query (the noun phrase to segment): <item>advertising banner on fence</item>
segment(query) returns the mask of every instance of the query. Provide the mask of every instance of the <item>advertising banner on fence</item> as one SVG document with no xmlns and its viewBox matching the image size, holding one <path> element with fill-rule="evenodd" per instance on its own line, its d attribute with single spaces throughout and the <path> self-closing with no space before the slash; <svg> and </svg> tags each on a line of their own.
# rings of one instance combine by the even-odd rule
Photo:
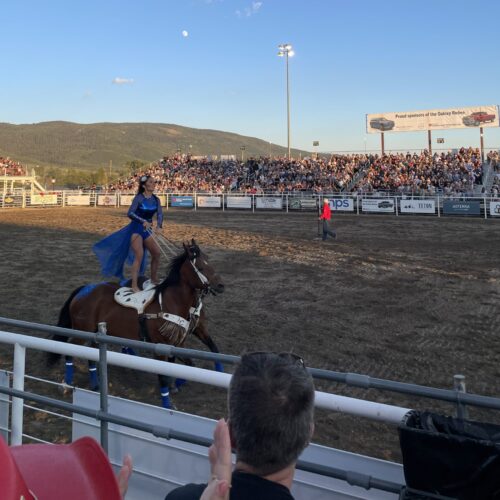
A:
<svg viewBox="0 0 500 500">
<path fill-rule="evenodd" d="M 330 207 L 332 211 L 354 211 L 354 203 L 353 199 L 330 199 Z"/>
<path fill-rule="evenodd" d="M 371 199 L 362 199 L 362 208 L 363 212 L 386 212 L 393 213 L 395 209 L 394 199 L 373 198 Z"/>
<path fill-rule="evenodd" d="M 198 195 L 197 200 L 198 207 L 205 208 L 221 208 L 221 197 L 219 196 L 199 196 Z"/>
<path fill-rule="evenodd" d="M 490 202 L 490 215 L 493 216 L 500 216 L 500 201 L 494 201 Z"/>
<path fill-rule="evenodd" d="M 89 206 L 90 204 L 90 195 L 68 195 L 66 198 L 66 205 L 71 206 Z"/>
<path fill-rule="evenodd" d="M 401 213 L 423 213 L 434 214 L 436 209 L 435 201 L 430 199 L 420 200 L 412 200 L 402 199 L 400 203 L 400 209 Z"/>
<path fill-rule="evenodd" d="M 306 210 L 317 210 L 317 200 L 313 198 L 300 198 L 290 197 L 288 203 L 289 209 Z"/>
<path fill-rule="evenodd" d="M 280 197 L 256 197 L 256 209 L 276 209 L 280 210 L 283 206 L 283 199 Z"/>
<path fill-rule="evenodd" d="M 443 203 L 443 213 L 449 215 L 458 215 L 462 214 L 467 215 L 480 215 L 480 201 L 463 201 L 445 200 Z"/>
<path fill-rule="evenodd" d="M 98 195 L 97 198 L 97 204 L 100 206 L 116 206 L 117 200 L 117 195 L 115 194 L 113 195 Z"/>
<path fill-rule="evenodd" d="M 391 112 L 376 114 L 366 114 L 366 127 L 368 133 L 393 132 L 418 131 L 463 128 L 486 127 L 499 127 L 499 115 L 498 106 L 494 105 L 483 106 L 441 109 L 401 112 Z"/>
<path fill-rule="evenodd" d="M 252 208 L 252 198 L 250 197 L 243 197 L 227 196 L 226 201 L 226 206 L 229 208 L 240 208 L 247 209 Z"/>
<path fill-rule="evenodd" d="M 194 205 L 193 196 L 171 196 L 171 206 L 174 207 L 193 207 Z"/>
<path fill-rule="evenodd" d="M 130 206 L 135 195 L 131 194 L 124 194 L 120 195 L 120 206 Z"/>
<path fill-rule="evenodd" d="M 33 205 L 56 205 L 57 203 L 57 194 L 49 194 L 41 193 L 39 194 L 32 194 L 30 200 L 30 204 Z"/>
</svg>

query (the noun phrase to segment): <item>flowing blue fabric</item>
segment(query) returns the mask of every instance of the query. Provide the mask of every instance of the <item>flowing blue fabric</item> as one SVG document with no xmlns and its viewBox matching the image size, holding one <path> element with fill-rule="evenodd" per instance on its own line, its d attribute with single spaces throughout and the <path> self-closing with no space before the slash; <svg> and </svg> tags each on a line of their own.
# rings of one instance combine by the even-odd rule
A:
<svg viewBox="0 0 500 500">
<path fill-rule="evenodd" d="M 93 246 L 93 250 L 97 257 L 101 265 L 101 273 L 107 277 L 117 277 L 121 280 L 125 280 L 124 273 L 124 268 L 125 264 L 131 265 L 134 260 L 134 254 L 130 246 L 131 236 L 136 233 L 141 235 L 144 241 L 150 234 L 144 231 L 143 224 L 145 221 L 152 222 L 153 215 L 157 212 L 157 219 L 158 227 L 161 227 L 162 221 L 162 216 L 161 205 L 158 198 L 154 195 L 149 198 L 144 197 L 142 194 L 137 194 L 134 199 L 127 215 L 132 220 L 130 224 L 106 237 L 99 241 Z M 144 275 L 147 264 L 148 252 L 144 248 L 144 254 L 139 271 L 139 275 Z"/>
</svg>

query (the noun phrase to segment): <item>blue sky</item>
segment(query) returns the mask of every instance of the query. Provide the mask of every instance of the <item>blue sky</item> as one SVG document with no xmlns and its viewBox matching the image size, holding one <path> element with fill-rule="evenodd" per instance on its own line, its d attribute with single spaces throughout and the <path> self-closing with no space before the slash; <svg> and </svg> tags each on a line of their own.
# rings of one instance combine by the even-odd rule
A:
<svg viewBox="0 0 500 500">
<path fill-rule="evenodd" d="M 292 43 L 296 55 L 290 59 L 291 146 L 311 150 L 314 139 L 320 141 L 320 150 L 359 150 L 379 148 L 379 136 L 365 133 L 365 114 L 439 108 L 500 104 L 499 26 L 500 2 L 496 0 L 177 0 L 1 0 L 2 35 L 0 39 L 1 66 L 0 121 L 17 124 L 56 120 L 84 123 L 107 122 L 156 122 L 222 130 L 251 136 L 286 146 L 286 118 L 285 61 L 277 56 L 278 43 Z M 427 133 L 385 133 L 387 149 L 425 148 L 427 143 Z M 479 146 L 478 130 L 434 131 L 434 138 L 445 137 L 445 147 Z M 500 147 L 500 129 L 485 128 L 485 148 Z"/>
</svg>

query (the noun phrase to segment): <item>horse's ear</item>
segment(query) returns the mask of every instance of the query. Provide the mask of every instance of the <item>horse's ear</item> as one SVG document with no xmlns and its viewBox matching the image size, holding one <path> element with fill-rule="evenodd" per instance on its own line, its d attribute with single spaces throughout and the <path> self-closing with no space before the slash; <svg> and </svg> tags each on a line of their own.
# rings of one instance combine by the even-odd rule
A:
<svg viewBox="0 0 500 500">
<path fill-rule="evenodd" d="M 193 237 L 191 241 L 192 246 L 196 246 L 196 243 Z"/>
<path fill-rule="evenodd" d="M 184 249 L 186 253 L 189 253 L 188 246 L 184 241 L 182 244 Z"/>
</svg>

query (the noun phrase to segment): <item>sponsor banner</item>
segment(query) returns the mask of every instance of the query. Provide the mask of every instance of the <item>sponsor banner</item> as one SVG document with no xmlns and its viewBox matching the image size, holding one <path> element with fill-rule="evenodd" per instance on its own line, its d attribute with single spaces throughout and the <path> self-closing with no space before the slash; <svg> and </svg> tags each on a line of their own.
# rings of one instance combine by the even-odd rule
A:
<svg viewBox="0 0 500 500">
<path fill-rule="evenodd" d="M 33 205 L 57 205 L 57 194 L 47 194 L 42 193 L 38 194 L 32 194 L 30 198 L 30 204 Z"/>
<path fill-rule="evenodd" d="M 493 216 L 500 216 L 500 201 L 494 201 L 496 202 L 491 201 L 489 207 L 490 205 L 490 215 Z"/>
<path fill-rule="evenodd" d="M 194 206 L 193 197 L 194 196 L 171 196 L 171 206 L 174 207 L 192 207 Z"/>
<path fill-rule="evenodd" d="M 499 113 L 498 106 L 494 105 L 486 106 L 426 110 L 402 112 L 392 112 L 366 115 L 366 127 L 368 133 L 393 132 L 416 131 L 435 130 L 446 129 L 484 127 L 497 127 L 500 125 L 499 120 Z"/>
<path fill-rule="evenodd" d="M 353 199 L 330 199 L 329 204 L 332 211 L 354 211 L 354 203 Z"/>
<path fill-rule="evenodd" d="M 67 195 L 66 198 L 66 205 L 71 206 L 89 206 L 90 204 L 90 195 Z"/>
<path fill-rule="evenodd" d="M 480 201 L 461 201 L 445 200 L 443 203 L 443 214 L 450 214 L 454 215 L 458 214 L 475 215 L 480 215 Z"/>
<path fill-rule="evenodd" d="M 198 196 L 197 199 L 197 203 L 198 207 L 205 208 L 221 208 L 221 197 L 219 196 Z"/>
<path fill-rule="evenodd" d="M 394 199 L 390 198 L 372 198 L 368 199 L 362 198 L 362 208 L 363 212 L 388 212 L 393 213 L 395 210 Z"/>
<path fill-rule="evenodd" d="M 283 201 L 282 197 L 257 197 L 256 200 L 256 209 L 277 209 L 279 210 L 283 208 Z"/>
<path fill-rule="evenodd" d="M 317 203 L 316 199 L 308 198 L 300 198 L 290 197 L 288 203 L 289 209 L 306 210 L 317 210 Z"/>
<path fill-rule="evenodd" d="M 414 200 L 402 199 L 400 203 L 400 209 L 401 213 L 423 213 L 434 214 L 436 209 L 435 200 L 426 199 L 424 200 Z"/>
<path fill-rule="evenodd" d="M 0 197 L 0 200 L 3 205 L 3 206 L 7 207 L 12 206 L 18 206 L 16 207 L 22 206 L 23 199 L 22 196 L 16 195 L 12 195 L 6 194 L 4 198 Z"/>
<path fill-rule="evenodd" d="M 117 196 L 118 195 L 115 194 L 111 195 L 98 195 L 97 198 L 97 204 L 100 206 L 116 206 L 117 202 Z"/>
<path fill-rule="evenodd" d="M 123 194 L 121 195 L 120 196 L 120 206 L 129 206 L 132 204 L 133 198 L 136 196 L 132 194 Z"/>
<path fill-rule="evenodd" d="M 226 206 L 229 208 L 239 208 L 248 209 L 252 208 L 252 198 L 250 197 L 243 197 L 227 196 L 226 199 Z"/>
<path fill-rule="evenodd" d="M 165 195 L 157 195 L 157 196 L 160 201 L 160 205 L 162 206 L 166 206 L 167 204 L 167 196 Z"/>
</svg>

